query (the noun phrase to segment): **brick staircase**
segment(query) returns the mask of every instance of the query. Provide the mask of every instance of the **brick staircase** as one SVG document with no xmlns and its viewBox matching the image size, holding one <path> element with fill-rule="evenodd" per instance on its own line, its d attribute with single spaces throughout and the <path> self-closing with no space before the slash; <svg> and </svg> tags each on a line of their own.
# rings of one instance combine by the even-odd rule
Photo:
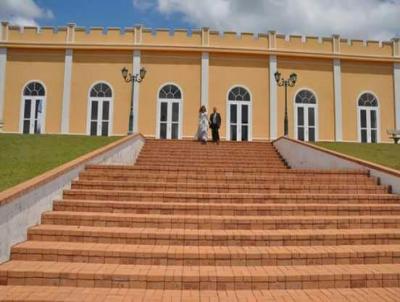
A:
<svg viewBox="0 0 400 302">
<path fill-rule="evenodd" d="M 89 166 L 63 195 L 63 199 L 54 201 L 54 210 L 42 214 L 42 224 L 28 229 L 28 241 L 16 245 L 12 248 L 10 261 L 0 265 L 0 300 L 26 301 L 108 301 L 113 299 L 120 301 L 320 301 L 400 301 L 400 196 L 389 194 L 389 189 L 381 185 L 365 171 L 291 170 L 270 143 L 245 143 L 223 142 L 219 145 L 210 144 L 204 145 L 189 141 L 166 141 L 148 140 L 134 166 Z"/>
</svg>

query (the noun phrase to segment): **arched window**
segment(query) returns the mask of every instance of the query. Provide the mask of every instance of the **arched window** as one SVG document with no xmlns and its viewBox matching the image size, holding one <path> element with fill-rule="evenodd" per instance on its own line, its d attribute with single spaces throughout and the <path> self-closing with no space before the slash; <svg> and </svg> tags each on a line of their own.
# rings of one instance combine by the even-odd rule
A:
<svg viewBox="0 0 400 302">
<path fill-rule="evenodd" d="M 180 89 L 176 86 L 172 84 L 168 84 L 168 85 L 163 86 L 159 93 L 159 98 L 162 99 L 181 99 L 181 93 Z"/>
<path fill-rule="evenodd" d="M 45 94 L 46 94 L 44 85 L 38 82 L 33 81 L 29 83 L 24 87 L 23 92 L 21 121 L 20 128 L 22 133 L 29 134 L 39 134 L 44 132 L 44 116 L 45 98 Z"/>
<path fill-rule="evenodd" d="M 31 82 L 25 86 L 23 94 L 25 96 L 45 96 L 45 90 L 42 84 L 38 82 Z"/>
<path fill-rule="evenodd" d="M 299 104 L 316 104 L 316 98 L 314 94 L 311 91 L 307 90 L 301 90 L 301 91 L 297 93 L 295 100 L 296 103 Z"/>
<path fill-rule="evenodd" d="M 158 95 L 157 124 L 157 137 L 163 139 L 177 139 L 181 138 L 182 127 L 181 123 L 182 119 L 182 94 L 181 89 L 177 86 L 173 84 L 165 84 L 160 90 Z"/>
<path fill-rule="evenodd" d="M 370 92 L 366 92 L 361 95 L 358 100 L 358 108 L 359 130 L 359 141 L 366 143 L 375 143 L 378 141 L 379 127 L 378 104 L 378 101 L 376 96 Z"/>
<path fill-rule="evenodd" d="M 93 136 L 107 136 L 110 134 L 112 127 L 112 89 L 107 83 L 101 82 L 94 85 L 90 90 L 89 104 L 88 129 L 88 133 Z"/>
<path fill-rule="evenodd" d="M 240 87 L 236 87 L 230 90 L 228 100 L 231 101 L 250 101 L 250 95 L 248 91 L 244 88 Z"/>
<path fill-rule="evenodd" d="M 377 107 L 378 105 L 378 101 L 376 97 L 373 94 L 369 93 L 365 93 L 361 95 L 358 101 L 358 105 L 360 106 L 371 107 Z"/>
<path fill-rule="evenodd" d="M 99 83 L 92 87 L 90 94 L 91 97 L 107 97 L 111 98 L 112 96 L 112 91 L 110 87 L 105 83 Z"/>
<path fill-rule="evenodd" d="M 294 114 L 295 122 L 295 135 L 296 139 L 304 141 L 315 141 L 317 136 L 317 98 L 313 92 L 307 89 L 302 89 L 296 94 L 295 99 L 295 116 Z"/>
<path fill-rule="evenodd" d="M 240 86 L 236 86 L 229 90 L 228 96 L 227 113 L 227 120 L 228 124 L 227 131 L 227 136 L 230 140 L 237 141 L 246 141 L 251 140 L 251 97 L 250 92 L 245 88 Z"/>
</svg>

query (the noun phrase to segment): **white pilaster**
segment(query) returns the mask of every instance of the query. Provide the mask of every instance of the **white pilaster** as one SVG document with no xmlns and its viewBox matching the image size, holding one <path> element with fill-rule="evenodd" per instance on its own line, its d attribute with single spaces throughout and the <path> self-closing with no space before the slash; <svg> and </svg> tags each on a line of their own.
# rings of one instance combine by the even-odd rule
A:
<svg viewBox="0 0 400 302">
<path fill-rule="evenodd" d="M 269 107 L 270 132 L 270 140 L 276 139 L 277 137 L 277 113 L 278 115 L 277 102 L 278 97 L 277 94 L 277 84 L 275 80 L 275 73 L 277 70 L 277 56 L 275 55 L 270 55 L 269 58 L 269 88 L 270 92 L 269 99 L 270 106 Z"/>
<path fill-rule="evenodd" d="M 62 106 L 61 129 L 61 134 L 68 134 L 69 132 L 70 107 L 71 89 L 72 72 L 73 50 L 71 49 L 66 49 L 65 57 L 64 78 L 63 98 L 62 102 Z"/>
<path fill-rule="evenodd" d="M 4 120 L 4 112 L 5 92 L 6 70 L 7 56 L 7 48 L 0 48 L 0 131 L 2 131 Z M 8 39 L 8 22 L 2 21 L 0 27 L 0 41 L 5 43 Z"/>
<path fill-rule="evenodd" d="M 394 63 L 394 88 L 395 108 L 395 116 L 396 120 L 395 123 L 396 129 L 400 129 L 400 63 Z"/>
<path fill-rule="evenodd" d="M 135 81 L 133 84 L 133 90 L 134 88 L 133 95 L 133 132 L 138 132 L 139 106 L 139 91 L 140 87 L 139 83 Z M 141 51 L 139 50 L 134 50 L 133 55 L 133 68 L 132 66 L 133 74 L 135 75 L 140 73 L 141 65 Z"/>
<path fill-rule="evenodd" d="M 4 111 L 5 91 L 6 70 L 7 54 L 7 48 L 0 48 L 0 131 L 3 127 Z"/>
<path fill-rule="evenodd" d="M 340 59 L 334 59 L 333 63 L 334 81 L 334 91 L 335 113 L 335 141 L 339 141 L 339 142 L 343 140 L 343 133 L 342 110 L 342 98 L 341 75 L 341 63 Z"/>
<path fill-rule="evenodd" d="M 135 45 L 139 45 L 142 44 L 143 32 L 143 26 L 141 25 L 136 25 L 134 28 L 134 43 Z"/>
<path fill-rule="evenodd" d="M 208 104 L 209 88 L 209 54 L 208 52 L 204 52 L 202 53 L 201 62 L 201 103 L 202 107 L 203 105 L 207 108 Z M 209 111 L 211 109 L 209 108 L 208 108 Z"/>
</svg>

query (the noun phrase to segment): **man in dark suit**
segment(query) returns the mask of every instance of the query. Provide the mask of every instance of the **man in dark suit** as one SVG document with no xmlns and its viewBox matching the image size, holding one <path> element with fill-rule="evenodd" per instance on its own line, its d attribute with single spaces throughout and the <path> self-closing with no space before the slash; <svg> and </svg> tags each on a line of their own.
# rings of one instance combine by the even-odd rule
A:
<svg viewBox="0 0 400 302">
<path fill-rule="evenodd" d="M 217 112 L 217 108 L 215 107 L 213 108 L 213 112 L 210 116 L 210 127 L 212 131 L 212 140 L 218 144 L 219 144 L 220 139 L 219 134 L 219 129 L 221 125 L 221 117 L 219 113 Z"/>
</svg>

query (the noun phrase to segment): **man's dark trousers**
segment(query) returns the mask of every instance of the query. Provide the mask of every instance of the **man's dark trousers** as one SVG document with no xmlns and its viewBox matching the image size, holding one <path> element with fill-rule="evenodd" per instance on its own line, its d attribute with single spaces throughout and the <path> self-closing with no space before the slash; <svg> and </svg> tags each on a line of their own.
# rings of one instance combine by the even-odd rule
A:
<svg viewBox="0 0 400 302">
<path fill-rule="evenodd" d="M 219 134 L 219 130 L 221 123 L 221 118 L 219 113 L 212 113 L 210 116 L 210 127 L 212 131 L 212 140 L 215 142 L 219 142 L 220 139 Z M 216 116 L 214 120 L 214 118 L 214 114 L 216 114 Z M 215 124 L 214 122 L 215 121 Z"/>
</svg>

